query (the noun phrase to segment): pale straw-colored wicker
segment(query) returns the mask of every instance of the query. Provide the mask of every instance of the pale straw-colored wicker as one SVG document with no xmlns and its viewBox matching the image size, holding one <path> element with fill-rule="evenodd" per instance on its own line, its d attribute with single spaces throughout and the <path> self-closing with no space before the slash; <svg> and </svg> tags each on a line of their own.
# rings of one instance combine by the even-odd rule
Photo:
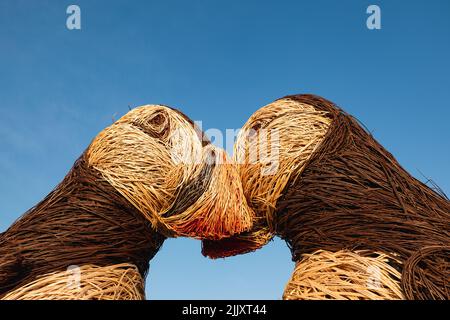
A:
<svg viewBox="0 0 450 320">
<path fill-rule="evenodd" d="M 253 114 L 239 131 L 234 148 L 233 160 L 235 161 L 242 184 L 243 191 L 248 203 L 255 212 L 252 230 L 219 242 L 207 240 L 203 242 L 203 253 L 212 258 L 223 257 L 255 250 L 261 247 L 273 238 L 276 228 L 274 215 L 278 201 L 290 180 L 301 174 L 308 159 L 320 144 L 328 130 L 331 120 L 324 111 L 318 111 L 312 106 L 291 100 L 283 99 L 264 106 Z"/>
<path fill-rule="evenodd" d="M 1 299 L 4 300 L 145 300 L 144 281 L 135 265 L 129 264 L 118 264 L 104 267 L 92 265 L 85 265 L 78 268 L 80 269 L 70 269 L 66 271 L 52 273 L 40 276 L 35 280 L 10 292 Z"/>
<path fill-rule="evenodd" d="M 289 100 L 279 100 L 264 107 L 255 112 L 244 125 L 237 138 L 234 153 L 234 160 L 238 165 L 238 169 L 242 182 L 245 195 L 256 212 L 266 217 L 269 228 L 273 229 L 273 215 L 277 202 L 292 174 L 300 175 L 306 162 L 323 139 L 331 122 L 324 111 L 318 111 L 312 106 Z"/>
<path fill-rule="evenodd" d="M 161 214 L 167 211 L 175 199 L 177 190 L 189 176 L 191 165 L 184 165 L 180 162 L 176 163 L 179 150 L 171 147 L 178 144 L 171 140 L 171 130 L 181 131 L 185 134 L 175 136 L 181 141 L 180 137 L 183 137 L 186 151 L 187 164 L 191 164 L 191 157 L 194 158 L 202 153 L 202 142 L 197 136 L 190 123 L 177 112 L 163 106 L 143 106 L 132 110 L 109 127 L 98 134 L 87 150 L 87 157 L 89 165 L 101 172 L 105 179 L 146 217 L 158 231 L 165 233 L 172 229 L 164 221 Z"/>
<path fill-rule="evenodd" d="M 393 260 L 385 254 L 359 251 L 353 252 L 343 250 L 336 252 L 319 250 L 311 254 L 304 254 L 302 259 L 296 263 L 295 270 L 284 291 L 283 299 L 290 300 L 322 300 L 326 299 L 351 300 L 391 300 L 404 298 L 400 286 L 401 274 L 388 263 Z"/>
<path fill-rule="evenodd" d="M 198 238 L 220 239 L 247 230 L 251 227 L 254 214 L 247 204 L 237 172 L 224 151 L 210 144 L 204 145 L 203 137 L 192 123 L 181 113 L 164 106 L 145 106 L 134 109 L 96 137 L 88 149 L 87 154 L 89 165 L 102 173 L 103 177 L 148 219 L 156 230 L 169 237 L 186 236 Z"/>
</svg>

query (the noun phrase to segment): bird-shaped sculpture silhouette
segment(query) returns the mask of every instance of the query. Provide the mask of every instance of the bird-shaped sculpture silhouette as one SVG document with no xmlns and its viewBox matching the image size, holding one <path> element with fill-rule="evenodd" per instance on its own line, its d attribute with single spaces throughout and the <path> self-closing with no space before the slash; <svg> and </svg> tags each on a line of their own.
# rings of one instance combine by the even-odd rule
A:
<svg viewBox="0 0 450 320">
<path fill-rule="evenodd" d="M 20 218 L 6 231 L 0 235 L 0 298 L 9 299 L 144 299 L 144 281 L 151 259 L 158 251 L 166 237 L 186 236 L 201 239 L 219 239 L 250 229 L 254 213 L 248 208 L 236 170 L 229 162 L 225 152 L 211 144 L 189 118 L 177 110 L 162 105 L 149 105 L 133 109 L 116 122 L 99 133 L 81 156 L 61 183 L 44 199 Z"/>
<path fill-rule="evenodd" d="M 412 177 L 356 120 L 330 101 L 314 95 L 294 95 L 280 99 L 256 111 L 245 124 L 235 144 L 234 156 L 249 205 L 257 213 L 252 231 L 219 241 L 204 240 L 202 253 L 213 258 L 245 253 L 260 248 L 275 235 L 285 238 L 297 266 L 284 292 L 284 299 L 450 299 L 450 201 L 445 196 Z"/>
</svg>

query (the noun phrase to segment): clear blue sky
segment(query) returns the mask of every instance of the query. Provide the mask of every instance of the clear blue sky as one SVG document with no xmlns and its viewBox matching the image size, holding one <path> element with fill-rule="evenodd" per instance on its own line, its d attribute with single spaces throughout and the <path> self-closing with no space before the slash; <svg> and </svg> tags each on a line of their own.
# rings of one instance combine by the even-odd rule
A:
<svg viewBox="0 0 450 320">
<path fill-rule="evenodd" d="M 446 193 L 450 193 L 450 79 L 450 1 L 371 1 L 357 0 L 335 1 L 239 1 L 235 0 L 197 1 L 47 1 L 1 0 L 0 5 L 0 229 L 1 232 L 26 210 L 43 198 L 65 175 L 75 160 L 99 131 L 128 110 L 128 106 L 161 103 L 179 108 L 195 120 L 203 120 L 203 128 L 239 128 L 256 109 L 284 95 L 299 93 L 315 93 L 334 101 L 361 120 L 413 175 L 423 180 L 421 173 L 435 181 Z M 147 285 L 148 299 L 209 298 L 280 298 L 293 267 L 288 249 L 282 241 L 277 240 L 256 253 L 213 262 L 201 256 L 199 240 L 173 239 L 166 242 L 151 264 Z M 382 9 L 382 30 L 372 32 L 366 28 L 366 7 L 377 3 Z M 82 31 L 66 30 L 66 7 L 73 2 L 81 7 Z"/>
</svg>

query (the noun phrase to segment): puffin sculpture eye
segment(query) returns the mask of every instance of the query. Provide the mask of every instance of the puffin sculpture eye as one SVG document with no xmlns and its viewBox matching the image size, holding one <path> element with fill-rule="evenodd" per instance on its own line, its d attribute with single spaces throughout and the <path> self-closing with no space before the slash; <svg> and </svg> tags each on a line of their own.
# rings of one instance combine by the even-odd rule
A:
<svg viewBox="0 0 450 320">
<path fill-rule="evenodd" d="M 256 122 L 255 124 L 250 127 L 249 133 L 249 137 L 252 138 L 257 135 L 257 132 L 261 129 L 262 125 L 260 122 Z"/>
</svg>

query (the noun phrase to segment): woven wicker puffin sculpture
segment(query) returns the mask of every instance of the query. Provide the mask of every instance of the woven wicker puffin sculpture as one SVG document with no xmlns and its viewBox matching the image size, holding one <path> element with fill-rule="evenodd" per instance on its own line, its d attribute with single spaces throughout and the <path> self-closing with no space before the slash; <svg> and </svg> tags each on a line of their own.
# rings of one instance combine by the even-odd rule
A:
<svg viewBox="0 0 450 320">
<path fill-rule="evenodd" d="M 166 238 L 183 236 L 204 239 L 218 240 L 247 230 L 252 226 L 253 211 L 247 206 L 238 175 L 233 165 L 229 165 L 225 151 L 211 145 L 190 119 L 177 110 L 164 106 L 152 105 L 135 108 L 99 134 L 76 162 L 62 182 L 43 200 L 27 212 L 6 231 L 0 235 L 0 299 L 144 299 L 144 281 L 151 259 L 158 251 Z"/>
<path fill-rule="evenodd" d="M 407 173 L 389 152 L 384 149 L 356 120 L 331 102 L 314 95 L 296 95 L 280 99 L 256 111 L 246 123 L 236 141 L 234 153 L 246 198 L 256 215 L 252 230 L 220 241 L 203 240 L 203 254 L 212 258 L 224 257 L 249 252 L 260 248 L 276 235 L 286 240 L 296 264 L 294 272 L 284 291 L 283 299 L 450 299 L 450 201 L 445 196 L 433 190 Z M 261 158 L 258 150 L 270 150 Z M 278 139 L 266 138 L 272 135 Z"/>
</svg>

